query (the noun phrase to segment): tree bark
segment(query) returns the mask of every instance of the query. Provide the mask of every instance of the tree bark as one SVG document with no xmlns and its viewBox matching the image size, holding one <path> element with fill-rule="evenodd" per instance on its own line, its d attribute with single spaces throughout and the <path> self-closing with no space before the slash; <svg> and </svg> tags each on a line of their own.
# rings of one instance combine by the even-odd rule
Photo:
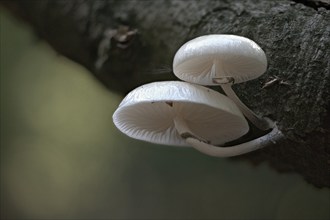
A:
<svg viewBox="0 0 330 220">
<path fill-rule="evenodd" d="M 254 111 L 275 121 L 286 137 L 281 143 L 241 157 L 257 163 L 268 161 L 276 170 L 298 172 L 309 182 L 319 187 L 330 187 L 330 61 L 330 19 L 329 4 L 328 0 L 318 1 L 251 0 L 191 1 L 167 1 L 163 0 L 151 1 L 87 1 L 78 0 L 72 1 L 18 1 L 4 1 L 2 4 L 31 25 L 39 36 L 46 40 L 58 52 L 84 66 L 109 89 L 123 94 L 144 83 L 162 80 L 177 80 L 171 71 L 173 57 L 177 49 L 188 40 L 201 35 L 212 34 L 233 34 L 247 37 L 258 43 L 267 54 L 269 65 L 267 72 L 259 79 L 233 86 L 237 93 Z"/>
</svg>

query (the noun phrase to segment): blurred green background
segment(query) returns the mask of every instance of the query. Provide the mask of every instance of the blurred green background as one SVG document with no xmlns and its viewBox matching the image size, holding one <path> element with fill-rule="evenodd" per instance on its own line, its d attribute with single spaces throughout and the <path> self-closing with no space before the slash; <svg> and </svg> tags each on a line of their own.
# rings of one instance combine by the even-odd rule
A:
<svg viewBox="0 0 330 220">
<path fill-rule="evenodd" d="M 29 27 L 13 18 L 8 12 L 0 8 L 1 48 L 0 64 L 1 70 L 1 218 L 38 219 L 272 219 L 330 219 L 330 189 L 318 189 L 307 183 L 298 174 L 280 174 L 269 168 L 266 163 L 255 168 L 247 162 L 208 157 L 191 149 L 153 145 L 127 138 L 116 129 L 112 122 L 112 115 L 122 97 L 106 90 L 84 68 L 57 54 L 44 42 L 37 38 Z"/>
</svg>

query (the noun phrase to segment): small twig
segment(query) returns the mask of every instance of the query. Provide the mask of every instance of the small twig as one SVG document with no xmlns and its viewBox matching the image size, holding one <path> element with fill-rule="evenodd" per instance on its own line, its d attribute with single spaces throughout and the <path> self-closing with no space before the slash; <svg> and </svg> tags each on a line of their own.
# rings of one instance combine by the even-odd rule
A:
<svg viewBox="0 0 330 220">
<path fill-rule="evenodd" d="M 276 84 L 289 86 L 292 85 L 288 82 L 284 80 L 277 76 L 273 76 L 275 77 L 271 77 L 270 80 L 265 83 L 264 84 L 261 89 L 269 88 L 270 87 Z"/>
</svg>

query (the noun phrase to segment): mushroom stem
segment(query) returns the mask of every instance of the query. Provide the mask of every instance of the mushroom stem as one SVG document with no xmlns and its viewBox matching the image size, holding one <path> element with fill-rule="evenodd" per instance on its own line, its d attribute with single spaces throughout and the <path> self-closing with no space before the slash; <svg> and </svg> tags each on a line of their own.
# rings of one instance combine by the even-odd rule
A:
<svg viewBox="0 0 330 220">
<path fill-rule="evenodd" d="M 196 138 L 192 137 L 188 137 L 186 138 L 186 142 L 199 151 L 210 156 L 221 157 L 228 157 L 235 156 L 243 154 L 262 148 L 271 144 L 274 144 L 279 141 L 284 137 L 282 133 L 277 127 L 276 124 L 275 126 L 271 132 L 263 136 L 253 140 L 240 144 L 232 146 L 224 147 L 220 147 L 209 144 L 202 141 Z"/>
<path fill-rule="evenodd" d="M 204 142 L 206 143 L 207 141 L 204 139 L 195 134 L 193 131 L 191 131 L 185 120 L 182 118 L 177 116 L 177 117 L 174 118 L 174 124 L 177 131 L 181 137 L 185 139 L 189 138 L 193 138 Z"/>
<path fill-rule="evenodd" d="M 262 118 L 257 115 L 242 102 L 233 90 L 232 87 L 231 83 L 221 83 L 220 85 L 223 90 L 228 97 L 235 103 L 246 117 L 258 128 L 262 130 L 268 130 L 274 127 L 274 123 L 270 120 L 268 119 Z M 215 80 L 214 78 L 214 82 L 217 82 L 216 78 Z"/>
</svg>

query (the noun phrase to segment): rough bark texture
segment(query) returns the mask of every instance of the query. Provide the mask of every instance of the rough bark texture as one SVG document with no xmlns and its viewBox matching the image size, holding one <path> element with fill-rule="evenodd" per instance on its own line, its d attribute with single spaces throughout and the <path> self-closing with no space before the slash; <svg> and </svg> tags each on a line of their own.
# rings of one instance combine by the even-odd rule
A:
<svg viewBox="0 0 330 220">
<path fill-rule="evenodd" d="M 258 163 L 267 160 L 276 170 L 298 172 L 308 181 L 319 187 L 330 187 L 330 65 L 330 22 L 329 1 L 319 1 L 250 0 L 194 1 L 106 1 L 14 1 L 2 2 L 3 5 L 32 25 L 37 33 L 44 39 L 48 41 L 56 51 L 85 66 L 105 85 L 112 90 L 124 93 L 146 82 L 169 79 L 175 79 L 171 71 L 171 63 L 176 50 L 186 41 L 200 35 L 219 33 L 234 34 L 247 37 L 257 42 L 266 52 L 269 63 L 268 71 L 260 78 L 234 87 L 240 98 L 259 114 L 276 120 L 287 139 L 279 144 L 242 157 Z M 276 77 L 278 81 L 263 89 L 263 85 Z"/>
</svg>

